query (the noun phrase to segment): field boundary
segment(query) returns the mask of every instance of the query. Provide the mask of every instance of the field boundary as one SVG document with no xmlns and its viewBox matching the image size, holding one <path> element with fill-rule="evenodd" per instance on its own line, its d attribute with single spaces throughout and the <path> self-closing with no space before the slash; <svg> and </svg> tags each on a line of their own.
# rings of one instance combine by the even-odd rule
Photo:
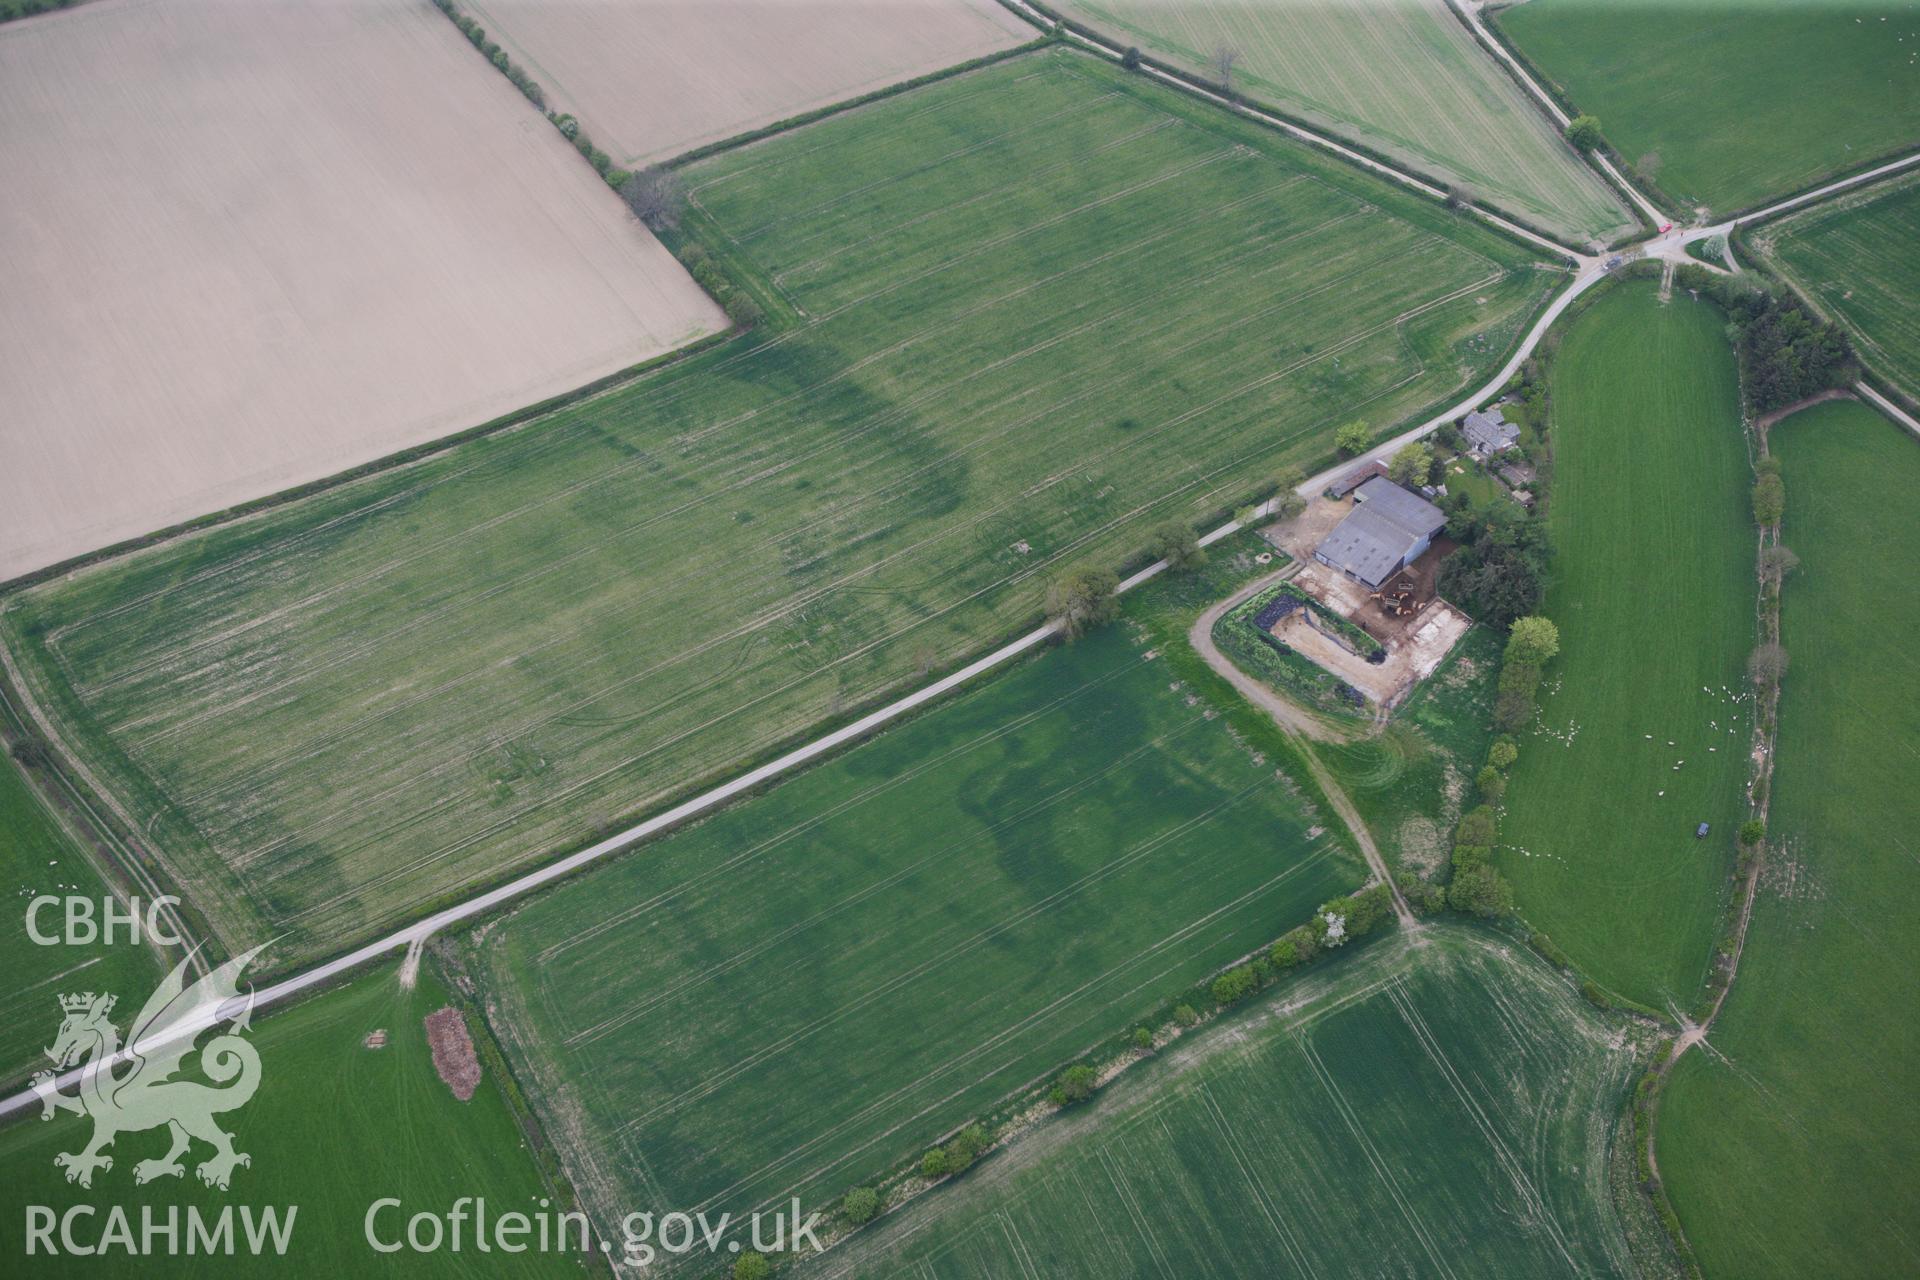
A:
<svg viewBox="0 0 1920 1280">
<path fill-rule="evenodd" d="M 489 916 L 505 903 L 742 797 L 749 795 L 800 767 L 828 757 L 937 700 L 949 692 L 1053 639 L 1058 625 L 1047 621 L 946 675 L 874 709 L 833 730 L 820 733 L 778 755 L 605 838 L 556 856 L 460 897 L 440 896 L 422 904 L 426 914 L 388 935 L 318 960 L 258 992 L 254 1007 L 264 1010 L 310 989 L 323 986 L 391 952 L 421 943 L 446 927 Z M 1504 384 L 1540 341 L 1565 306 L 1597 281 L 1584 275 L 1544 302 L 1531 327 L 1525 330 L 1504 366 L 1466 402 L 1475 405 Z M 1127 576 L 1115 589 L 1122 596 L 1169 569 L 1166 560 L 1155 560 Z M 1365 455 L 1308 478 L 1298 490 L 1309 495 L 1326 485 L 1332 475 L 1365 462 Z M 32 1106 L 36 1096 L 31 1091 L 0 1100 L 0 1123 Z M 1244 526 L 1231 518 L 1197 540 L 1204 547 L 1232 535 Z M 1464 411 L 1457 407 L 1423 422 L 1403 435 L 1422 436 Z M 1272 511 L 1271 499 L 1255 508 L 1256 518 Z M 1391 450 L 1399 436 L 1376 446 L 1374 453 Z M 176 1034 L 191 1034 L 205 1027 L 180 1027 Z M 0 656 L 12 659 L 0 644 Z"/>
<path fill-rule="evenodd" d="M 657 168 L 678 169 L 722 153 L 754 144 L 774 136 L 885 100 L 894 96 L 972 72 L 1046 48 L 1054 41 L 1042 36 L 1010 48 L 983 55 L 864 93 L 855 97 L 809 110 L 714 142 L 698 146 L 659 162 Z"/>
<path fill-rule="evenodd" d="M 819 722 L 768 749 L 757 767 L 748 756 L 689 784 L 679 793 L 689 797 L 673 804 L 671 796 L 630 814 L 653 813 L 605 838 L 550 855 L 534 865 L 419 903 L 420 916 L 386 936 L 321 957 L 263 991 L 258 1003 L 263 1007 L 325 983 L 391 951 L 413 945 L 449 925 L 487 915 L 503 903 L 757 789 L 807 763 L 826 756 L 907 715 L 969 681 L 1050 639 L 1055 628 L 1043 623 L 947 674 L 902 696 L 899 686 L 875 692 L 865 714 L 849 709 L 847 722 L 833 729 L 831 720 Z M 1593 275 L 1574 277 L 1562 291 L 1545 295 L 1511 347 L 1509 359 L 1463 403 L 1470 409 L 1503 386 L 1569 300 L 1595 282 Z M 529 423 L 559 406 L 549 402 L 516 412 L 506 419 L 409 451 L 402 462 L 438 454 L 479 435 Z M 735 334 L 719 334 L 644 364 L 642 372 L 697 357 L 737 340 Z M 1124 593 L 1163 571 L 1165 561 L 1150 561 L 1119 585 Z M 1466 411 L 1459 406 L 1428 416 L 1410 431 L 1421 435 Z M 630 380 L 626 375 L 562 397 L 563 405 L 578 402 Z M 323 489 L 397 465 L 391 458 L 314 487 Z M 1241 524 L 1230 519 L 1199 540 L 1208 545 L 1237 531 Z M 0 1104 L 0 1117 L 16 1112 L 23 1103 L 17 1097 Z M 194 522 L 193 531 L 235 518 L 230 514 Z M 1304 492 L 1325 484 L 1328 472 L 1306 481 Z M 1351 172 L 1335 164 L 1335 174 Z M 1417 420 L 1422 410 L 1402 418 Z"/>
<path fill-rule="evenodd" d="M 1498 23 L 1496 9 L 1493 21 L 1484 21 L 1480 24 L 1494 41 L 1509 54 L 1553 104 L 1570 117 L 1581 113 L 1579 106 L 1559 83 L 1551 78 L 1519 47 Z M 1657 182 L 1636 173 L 1635 177 L 1645 189 L 1642 193 L 1648 201 L 1678 208 L 1681 204 Z M 1620 180 L 1626 182 L 1625 174 L 1631 170 L 1611 141 L 1605 138 L 1603 121 L 1603 139 L 1599 151 L 1618 167 Z M 1447 0 L 1450 5 L 1456 0 Z"/>
<path fill-rule="evenodd" d="M 1728 243 L 1739 248 L 1745 259 L 1755 264 L 1756 273 L 1774 281 L 1797 297 L 1814 316 L 1840 327 L 1853 337 L 1856 328 L 1828 311 L 1819 298 L 1786 265 L 1780 253 L 1766 251 L 1749 235 L 1754 229 L 1782 220 L 1822 213 L 1830 215 L 1848 211 L 1847 201 L 1854 201 L 1853 209 L 1898 194 L 1898 184 L 1908 180 L 1920 192 L 1920 167 L 1892 171 L 1882 176 L 1789 208 L 1766 207 L 1761 216 L 1729 226 Z M 1861 384 L 1894 404 L 1895 413 L 1865 397 L 1873 405 L 1910 432 L 1920 436 L 1920 426 L 1899 415 L 1920 412 L 1920 397 L 1877 368 L 1857 340 L 1854 344 L 1854 357 L 1861 367 Z M 1909 166 L 1920 166 L 1920 151 L 1915 151 L 1906 158 Z"/>
<path fill-rule="evenodd" d="M 1490 24 L 1464 9 L 1461 0 L 1443 0 L 1447 8 L 1506 75 L 1522 88 L 1524 95 L 1564 139 L 1570 102 L 1563 102 L 1563 96 L 1550 93 L 1535 67 L 1521 56 L 1515 46 L 1492 30 Z M 1629 232 L 1607 242 L 1607 248 L 1619 248 L 1658 232 L 1659 221 L 1651 200 L 1630 182 L 1615 152 L 1602 164 L 1596 155 L 1568 146 L 1585 166 L 1595 173 L 1622 199 L 1639 227 L 1638 233 Z"/>
<path fill-rule="evenodd" d="M 1141 71 L 1201 100 L 1327 151 L 1349 164 L 1387 178 L 1445 206 L 1449 195 L 1449 183 L 1389 158 L 1367 146 L 1331 134 L 1263 101 L 1254 100 L 1143 52 L 1139 54 Z M 1053 39 L 1077 40 L 1089 52 L 1111 62 L 1121 62 L 1125 51 L 1102 32 L 1052 11 L 1042 0 L 998 0 L 1002 5 L 1038 27 L 1049 20 L 1058 33 Z M 1521 218 L 1472 200 L 1462 200 L 1458 206 L 1509 238 L 1578 261 L 1582 259 L 1581 251 Z"/>
<path fill-rule="evenodd" d="M 25 588 L 111 560 L 217 527 L 237 522 L 351 482 L 427 459 L 470 441 L 528 425 L 549 414 L 573 406 L 653 374 L 663 368 L 699 356 L 746 335 L 736 326 L 701 338 L 575 388 L 473 426 L 395 452 L 326 477 L 243 502 L 0 581 L 0 599 Z"/>
</svg>

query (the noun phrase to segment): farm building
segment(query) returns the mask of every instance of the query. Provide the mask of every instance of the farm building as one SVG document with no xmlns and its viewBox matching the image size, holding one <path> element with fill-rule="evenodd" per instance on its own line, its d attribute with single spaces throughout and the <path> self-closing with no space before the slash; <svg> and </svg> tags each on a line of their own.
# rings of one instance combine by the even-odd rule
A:
<svg viewBox="0 0 1920 1280">
<path fill-rule="evenodd" d="M 1471 453 L 1483 457 L 1490 456 L 1514 447 L 1518 443 L 1519 430 L 1516 425 L 1505 420 L 1498 404 L 1484 410 L 1471 413 L 1463 420 L 1461 431 Z"/>
<path fill-rule="evenodd" d="M 1328 497 L 1335 499 L 1344 498 L 1367 481 L 1375 477 L 1384 477 L 1389 473 L 1385 463 L 1375 460 L 1358 467 L 1333 482 L 1326 491 Z"/>
<path fill-rule="evenodd" d="M 1374 590 L 1421 555 L 1446 522 L 1445 514 L 1437 507 L 1386 478 L 1377 476 L 1368 479 L 1354 491 L 1355 507 L 1315 549 L 1315 559 Z"/>
</svg>

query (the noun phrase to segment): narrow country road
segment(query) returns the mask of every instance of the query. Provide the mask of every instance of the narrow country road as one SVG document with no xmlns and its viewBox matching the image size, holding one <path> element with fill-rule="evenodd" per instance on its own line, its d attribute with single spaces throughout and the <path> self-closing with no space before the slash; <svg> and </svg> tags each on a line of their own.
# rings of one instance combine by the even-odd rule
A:
<svg viewBox="0 0 1920 1280">
<path fill-rule="evenodd" d="M 841 748 L 1050 641 L 1057 629 L 1050 625 L 1034 629 L 959 670 L 910 693 L 853 722 L 610 837 L 252 994 L 253 1007 L 262 1010 L 324 985 L 360 967 L 399 952 L 414 958 L 435 933 L 476 917 L 734 799 Z M 1388 459 L 1396 450 L 1481 406 L 1501 391 L 1572 302 L 1608 276 L 1604 258 L 1574 251 L 1476 205 L 1466 212 L 1569 263 L 1573 280 L 1547 305 L 1496 375 L 1454 405 L 1363 454 L 1306 480 L 1296 491 L 1311 499 L 1339 476 L 1368 462 Z M 1375 872 L 1392 887 L 1396 913 L 1404 926 L 1415 922 L 1365 824 L 1311 749 L 1311 740 L 1351 740 L 1240 673 L 1211 643 L 1210 629 L 1220 613 L 1272 580 L 1269 576 L 1208 610 L 1190 631 L 1190 640 L 1206 662 L 1299 742 L 1310 769 Z M 1675 261 L 1692 261 L 1685 246 L 1920 164 L 1917 153 L 1711 227 L 1677 228 L 1620 251 Z M 1150 68 L 1147 74 L 1334 154 L 1358 167 L 1438 200 L 1447 195 L 1441 188 L 1311 130 Z M 1920 423 L 1863 383 L 1856 388 L 1862 397 L 1920 435 Z M 0 1101 L 0 1122 L 37 1106 L 38 1094 L 26 1089 Z M 196 1036 L 223 1019 L 217 1009 L 183 1024 L 168 1039 Z M 1161 560 L 1128 577 L 1117 590 L 1124 595 L 1167 569 Z M 1122 55 L 1118 47 L 1069 33 L 1075 42 L 1115 61 Z M 1237 533 L 1243 525 L 1231 520 L 1198 539 L 1204 547 Z M 1620 181 L 1658 226 L 1663 217 L 1630 183 Z M 1053 23 L 1018 0 L 1011 2 L 1044 28 Z M 138 1049 L 152 1051 L 165 1041 L 151 1040 L 122 1050 L 121 1061 Z M 1462 14 L 1481 35 L 1476 7 Z M 1270 516 L 1272 501 L 1256 507 L 1256 518 Z M 78 1078 L 77 1068 L 59 1077 L 64 1087 Z M 1521 78 L 1539 95 L 1544 94 L 1520 68 Z M 1601 156 L 1600 164 L 1617 178 L 1621 175 Z M 1561 120 L 1565 116 L 1549 101 L 1548 112 Z M 0 645 L 0 662 L 10 658 Z"/>
<path fill-rule="evenodd" d="M 1187 638 L 1205 662 L 1250 702 L 1266 711 L 1301 751 L 1312 776 L 1352 836 L 1376 877 L 1389 886 L 1396 915 L 1402 928 L 1413 928 L 1417 923 L 1370 832 L 1346 794 L 1312 750 L 1311 739 L 1346 742 L 1359 735 L 1309 713 L 1265 685 L 1249 677 L 1220 652 L 1212 638 L 1212 629 L 1222 615 L 1288 575 L 1290 567 L 1257 579 L 1205 610 L 1190 628 Z"/>
</svg>

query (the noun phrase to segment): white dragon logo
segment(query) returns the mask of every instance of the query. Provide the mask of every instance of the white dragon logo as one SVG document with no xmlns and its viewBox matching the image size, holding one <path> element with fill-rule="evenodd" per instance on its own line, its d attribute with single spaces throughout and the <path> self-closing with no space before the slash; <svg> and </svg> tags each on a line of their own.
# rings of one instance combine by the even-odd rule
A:
<svg viewBox="0 0 1920 1280">
<path fill-rule="evenodd" d="M 31 1082 L 47 1121 L 63 1110 L 93 1117 L 93 1137 L 82 1150 L 54 1156 L 69 1181 L 89 1188 L 95 1170 L 111 1170 L 112 1158 L 103 1152 L 119 1134 L 168 1126 L 172 1145 L 163 1157 L 138 1161 L 134 1170 L 136 1183 L 185 1173 L 181 1160 L 195 1138 L 214 1146 L 214 1154 L 195 1169 L 202 1182 L 226 1190 L 235 1166 L 250 1165 L 250 1157 L 234 1149 L 231 1136 L 216 1124 L 214 1116 L 243 1107 L 255 1093 L 260 1079 L 260 1061 L 254 1046 L 240 1037 L 250 1028 L 252 997 L 235 1013 L 222 1015 L 221 1008 L 237 998 L 236 981 L 241 970 L 259 952 L 259 947 L 235 958 L 186 988 L 183 979 L 191 957 L 182 960 L 146 1003 L 130 1028 L 125 1051 L 109 1015 L 116 1000 L 112 995 L 72 994 L 60 997 L 64 1018 L 53 1046 L 45 1050 L 55 1069 L 36 1074 Z M 200 1070 L 217 1088 L 196 1081 L 172 1079 L 195 1048 L 195 1040 L 224 1021 L 229 1026 L 200 1050 Z M 76 1094 L 61 1093 L 57 1075 L 80 1064 Z"/>
</svg>

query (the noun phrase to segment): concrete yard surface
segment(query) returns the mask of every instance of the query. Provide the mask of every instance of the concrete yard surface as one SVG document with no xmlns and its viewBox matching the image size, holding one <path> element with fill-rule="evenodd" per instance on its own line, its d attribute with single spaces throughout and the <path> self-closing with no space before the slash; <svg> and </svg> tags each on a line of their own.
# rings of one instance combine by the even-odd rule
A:
<svg viewBox="0 0 1920 1280">
<path fill-rule="evenodd" d="M 1391 634 L 1376 637 L 1387 646 L 1387 658 L 1377 664 L 1365 660 L 1306 621 L 1302 610 L 1283 618 L 1273 629 L 1274 636 L 1356 688 L 1381 707 L 1394 707 L 1418 682 L 1430 675 L 1471 627 L 1471 620 L 1445 601 L 1433 597 L 1413 616 L 1400 622 Z M 1371 620 L 1358 617 L 1371 598 L 1365 589 L 1338 572 L 1308 560 L 1291 581 L 1336 612 L 1375 633 Z"/>
<path fill-rule="evenodd" d="M 0 27 L 0 166 L 10 195 L 0 202 L 0 380 L 8 403 L 0 433 L 0 579 L 370 462 L 578 386 L 725 327 L 724 315 L 541 116 L 430 4 L 408 0 L 100 0 L 80 8 Z"/>
<path fill-rule="evenodd" d="M 627 166 L 657 161 L 1035 39 L 1040 32 L 994 0 L 564 0 L 461 0 L 465 9 L 540 83 L 554 109 L 575 113 L 592 139 Z"/>
</svg>

